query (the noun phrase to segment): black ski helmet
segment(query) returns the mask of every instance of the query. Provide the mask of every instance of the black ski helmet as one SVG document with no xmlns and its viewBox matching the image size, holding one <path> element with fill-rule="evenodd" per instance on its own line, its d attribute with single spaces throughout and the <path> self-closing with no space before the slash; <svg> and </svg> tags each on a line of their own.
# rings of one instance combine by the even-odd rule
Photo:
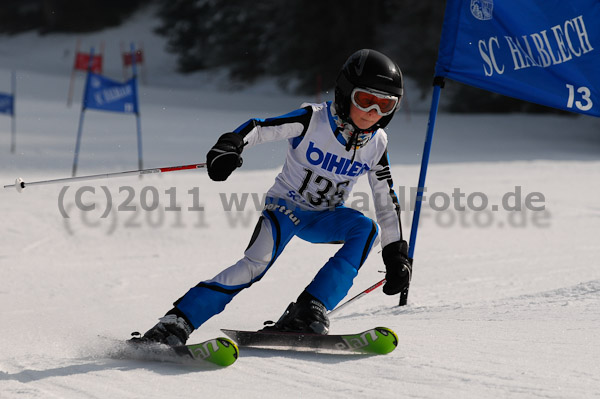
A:
<svg viewBox="0 0 600 399">
<path fill-rule="evenodd" d="M 393 95 L 399 98 L 397 109 L 403 94 L 403 80 L 401 71 L 397 64 L 385 55 L 377 51 L 370 49 L 363 49 L 356 52 L 349 57 L 343 66 L 336 80 L 335 95 L 335 107 L 336 113 L 343 121 L 351 122 L 349 115 L 350 111 L 351 97 L 353 89 L 357 87 L 367 89 L 372 89 Z M 384 116 L 372 128 L 385 128 L 391 120 L 394 114 L 392 112 L 390 115 Z"/>
</svg>

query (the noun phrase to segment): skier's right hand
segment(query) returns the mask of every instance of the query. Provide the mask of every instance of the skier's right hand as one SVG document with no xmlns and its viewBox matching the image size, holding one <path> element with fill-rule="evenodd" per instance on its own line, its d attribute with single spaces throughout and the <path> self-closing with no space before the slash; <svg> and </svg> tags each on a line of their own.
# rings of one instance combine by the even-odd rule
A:
<svg viewBox="0 0 600 399">
<path fill-rule="evenodd" d="M 207 169 L 210 178 L 215 181 L 225 181 L 233 171 L 242 165 L 243 161 L 241 155 L 244 145 L 243 139 L 239 134 L 229 132 L 222 135 L 207 154 Z"/>
</svg>

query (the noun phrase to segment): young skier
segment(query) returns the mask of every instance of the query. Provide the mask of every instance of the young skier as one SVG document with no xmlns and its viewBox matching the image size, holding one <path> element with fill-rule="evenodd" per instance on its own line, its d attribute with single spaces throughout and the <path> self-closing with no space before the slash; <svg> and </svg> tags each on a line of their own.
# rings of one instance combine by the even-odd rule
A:
<svg viewBox="0 0 600 399">
<path fill-rule="evenodd" d="M 374 50 L 364 49 L 349 56 L 337 78 L 334 103 L 308 104 L 297 110 L 282 116 L 266 119 L 251 119 L 232 132 L 223 134 L 207 155 L 207 169 L 211 180 L 223 181 L 242 164 L 241 154 L 244 149 L 264 142 L 287 139 L 289 144 L 287 156 L 281 172 L 268 192 L 266 202 L 243 258 L 210 280 L 201 282 L 174 303 L 174 307 L 141 337 L 133 338 L 137 342 L 157 342 L 173 346 L 184 344 L 192 332 L 213 316 L 221 312 L 237 293 L 261 279 L 294 236 L 313 243 L 344 242 L 343 246 L 325 264 L 295 302 L 290 304 L 279 320 L 264 329 L 327 334 L 329 329 L 327 310 L 333 309 L 346 295 L 380 232 L 377 224 L 360 212 L 343 205 L 358 178 L 366 173 L 373 193 L 378 224 L 381 228 L 381 241 L 383 260 L 386 267 L 386 282 L 383 288 L 384 294 L 395 295 L 410 283 L 412 261 L 407 257 L 408 246 L 402 235 L 399 204 L 394 192 L 387 151 L 387 136 L 383 129 L 391 120 L 399 106 L 403 91 L 403 79 L 399 67 L 388 57 Z"/>
</svg>

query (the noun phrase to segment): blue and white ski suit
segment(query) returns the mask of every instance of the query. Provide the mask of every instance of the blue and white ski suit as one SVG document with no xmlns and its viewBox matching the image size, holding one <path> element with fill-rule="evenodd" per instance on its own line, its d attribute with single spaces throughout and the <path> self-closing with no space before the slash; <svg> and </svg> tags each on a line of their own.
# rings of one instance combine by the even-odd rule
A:
<svg viewBox="0 0 600 399">
<path fill-rule="evenodd" d="M 281 116 L 264 120 L 253 118 L 233 131 L 242 136 L 247 148 L 261 143 L 284 139 L 289 141 L 288 153 L 282 170 L 268 192 L 265 206 L 243 258 L 210 280 L 200 282 L 175 303 L 176 307 L 196 329 L 211 317 L 221 312 L 237 293 L 261 279 L 273 264 L 293 236 L 314 243 L 343 242 L 343 246 L 324 265 L 306 289 L 329 309 L 333 309 L 347 294 L 358 271 L 365 261 L 381 230 L 381 247 L 401 239 L 400 209 L 393 187 L 387 152 L 387 136 L 383 129 L 374 130 L 366 144 L 356 149 L 346 150 L 346 141 L 338 126 L 331 101 L 319 104 L 303 104 L 303 108 Z M 378 225 L 360 212 L 343 205 L 358 178 L 366 173 L 373 193 Z"/>
</svg>

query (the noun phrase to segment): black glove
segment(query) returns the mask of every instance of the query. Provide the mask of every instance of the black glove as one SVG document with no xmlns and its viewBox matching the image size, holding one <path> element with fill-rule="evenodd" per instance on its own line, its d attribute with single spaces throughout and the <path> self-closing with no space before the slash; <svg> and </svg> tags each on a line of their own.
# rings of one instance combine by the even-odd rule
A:
<svg viewBox="0 0 600 399">
<path fill-rule="evenodd" d="M 225 133 L 220 137 L 216 143 L 207 154 L 207 169 L 210 178 L 215 181 L 225 181 L 233 171 L 242 165 L 243 161 L 241 155 L 244 145 L 243 138 L 239 135 L 235 133 Z"/>
<path fill-rule="evenodd" d="M 403 240 L 399 241 L 393 242 L 385 246 L 382 252 L 383 260 L 386 267 L 386 282 L 383 287 L 383 292 L 388 295 L 394 295 L 399 293 L 409 286 L 412 273 L 412 259 L 408 259 L 408 245 L 406 241 Z"/>
</svg>

